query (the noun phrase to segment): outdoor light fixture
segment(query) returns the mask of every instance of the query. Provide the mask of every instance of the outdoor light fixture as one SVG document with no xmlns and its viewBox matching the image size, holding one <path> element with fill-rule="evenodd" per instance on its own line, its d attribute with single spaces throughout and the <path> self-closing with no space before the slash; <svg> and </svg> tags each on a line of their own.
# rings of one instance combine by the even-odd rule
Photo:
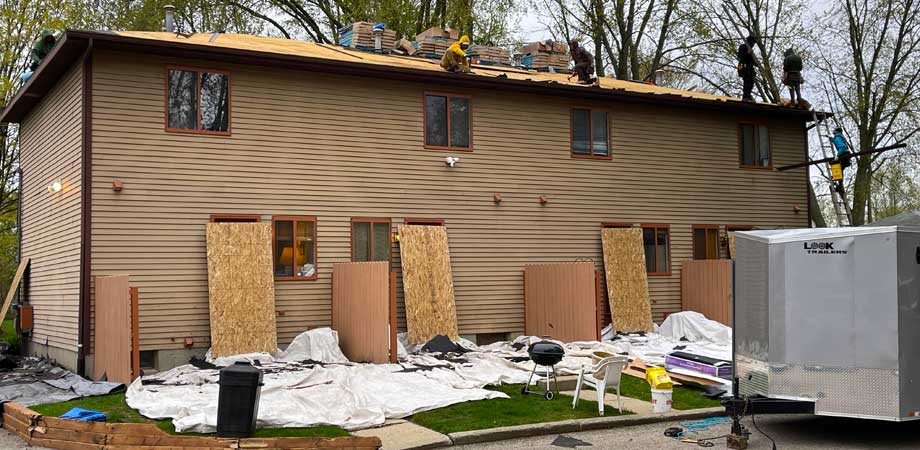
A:
<svg viewBox="0 0 920 450">
<path fill-rule="evenodd" d="M 56 193 L 61 191 L 62 189 L 62 183 L 60 180 L 56 180 L 50 184 L 47 188 L 49 193 Z"/>
</svg>

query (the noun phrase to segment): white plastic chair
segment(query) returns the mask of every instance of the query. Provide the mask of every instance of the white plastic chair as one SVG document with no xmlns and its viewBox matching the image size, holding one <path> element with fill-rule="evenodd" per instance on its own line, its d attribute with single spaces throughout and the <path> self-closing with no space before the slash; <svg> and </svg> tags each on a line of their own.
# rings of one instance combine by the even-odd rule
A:
<svg viewBox="0 0 920 450">
<path fill-rule="evenodd" d="M 622 409 L 620 391 L 620 384 L 622 372 L 628 363 L 628 358 L 624 356 L 613 356 L 604 358 L 599 361 L 592 367 L 583 367 L 579 374 L 573 402 L 573 409 L 577 406 L 582 388 L 583 384 L 596 388 L 598 399 L 598 407 L 600 416 L 604 414 L 604 399 L 607 388 L 616 388 L 617 404 L 618 409 L 622 414 Z"/>
</svg>

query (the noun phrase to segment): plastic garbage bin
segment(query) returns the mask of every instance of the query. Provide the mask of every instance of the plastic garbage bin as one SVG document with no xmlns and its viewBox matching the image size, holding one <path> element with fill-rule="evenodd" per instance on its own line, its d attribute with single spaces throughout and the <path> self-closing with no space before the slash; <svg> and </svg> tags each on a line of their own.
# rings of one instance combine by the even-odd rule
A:
<svg viewBox="0 0 920 450">
<path fill-rule="evenodd" d="M 217 436 L 222 437 L 230 437 L 241 438 L 250 436 L 255 432 L 262 381 L 262 372 L 247 362 L 238 362 L 233 365 L 221 369 L 219 376 L 219 392 L 217 422 Z"/>
</svg>

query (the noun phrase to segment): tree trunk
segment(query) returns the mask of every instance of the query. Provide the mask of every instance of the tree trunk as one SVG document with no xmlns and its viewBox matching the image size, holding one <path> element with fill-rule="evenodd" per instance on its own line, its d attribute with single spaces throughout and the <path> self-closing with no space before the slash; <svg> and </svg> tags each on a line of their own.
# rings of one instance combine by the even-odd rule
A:
<svg viewBox="0 0 920 450">
<path fill-rule="evenodd" d="M 827 224 L 819 203 L 818 202 L 815 194 L 813 185 L 809 181 L 808 186 L 808 195 L 810 222 L 819 228 L 826 228 Z"/>
<path fill-rule="evenodd" d="M 857 161 L 857 171 L 853 187 L 852 226 L 860 226 L 866 224 L 866 213 L 870 191 L 871 179 L 871 160 L 866 157 L 860 157 Z"/>
</svg>

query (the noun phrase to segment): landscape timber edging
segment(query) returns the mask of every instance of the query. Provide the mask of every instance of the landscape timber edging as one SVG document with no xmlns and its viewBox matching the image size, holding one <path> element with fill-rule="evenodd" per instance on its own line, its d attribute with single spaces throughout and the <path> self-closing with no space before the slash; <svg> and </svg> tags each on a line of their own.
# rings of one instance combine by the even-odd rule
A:
<svg viewBox="0 0 920 450">
<path fill-rule="evenodd" d="M 659 414 L 631 415 L 569 420 L 556 422 L 540 423 L 452 433 L 447 434 L 453 445 L 462 445 L 536 436 L 606 429 L 673 421 L 698 419 L 725 415 L 725 409 L 721 407 L 714 407 L 682 411 L 673 410 L 667 413 Z"/>
<path fill-rule="evenodd" d="M 382 441 L 376 437 L 303 438 L 294 437 L 229 439 L 206 436 L 190 436 L 170 435 L 152 424 L 85 422 L 43 416 L 20 404 L 9 402 L 3 404 L 3 428 L 21 438 L 29 445 L 61 450 L 156 450 L 160 448 L 167 450 L 245 449 L 250 448 L 264 450 L 280 449 L 295 450 L 338 449 L 345 450 L 379 450 Z"/>
</svg>

